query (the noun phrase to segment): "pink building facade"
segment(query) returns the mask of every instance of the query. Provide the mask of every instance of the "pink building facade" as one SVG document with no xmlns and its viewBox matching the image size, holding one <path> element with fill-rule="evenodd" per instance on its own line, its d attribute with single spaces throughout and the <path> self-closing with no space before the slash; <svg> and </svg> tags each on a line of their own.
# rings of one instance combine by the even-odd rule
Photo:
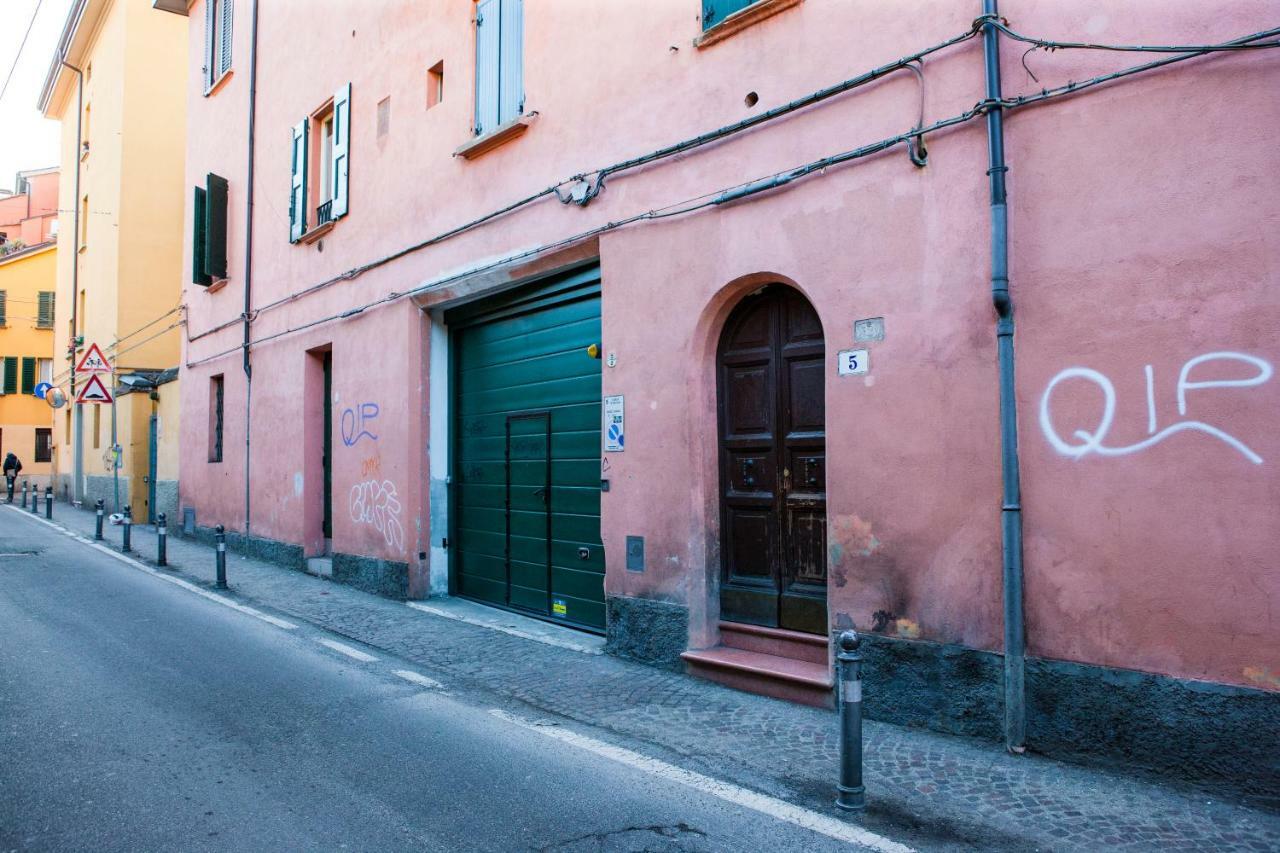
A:
<svg viewBox="0 0 1280 853">
<path fill-rule="evenodd" d="M 1275 795 L 1280 684 L 1280 446 L 1278 178 L 1280 52 L 1219 51 L 1103 81 L 1106 75 L 1181 54 L 1039 49 L 999 32 L 1010 290 L 1016 314 L 1016 451 L 1021 470 L 1021 591 L 1010 601 L 999 382 L 992 271 L 989 137 L 980 3 L 931 3 L 909 15 L 877 4 L 782 0 L 748 3 L 418 2 L 279 4 L 201 0 L 189 4 L 188 259 L 181 486 L 189 533 L 225 525 L 235 546 L 398 598 L 461 595 L 605 634 L 611 651 L 800 701 L 830 702 L 830 634 L 850 626 L 865 634 L 869 714 L 992 739 L 1009 735 L 1003 654 L 1011 612 L 1025 623 L 1025 734 L 1010 743 L 1065 757 L 1125 759 L 1211 781 L 1232 770 Z M 1273 2 L 1234 0 L 1209 15 L 1195 2 L 1096 7 L 1041 0 L 1008 0 L 999 10 L 1015 33 L 1067 43 L 1207 45 L 1245 38 L 1280 24 Z"/>
<path fill-rule="evenodd" d="M 19 242 L 27 247 L 45 244 L 56 237 L 58 218 L 58 168 L 41 169 L 18 172 L 14 193 L 0 196 L 0 245 Z"/>
</svg>

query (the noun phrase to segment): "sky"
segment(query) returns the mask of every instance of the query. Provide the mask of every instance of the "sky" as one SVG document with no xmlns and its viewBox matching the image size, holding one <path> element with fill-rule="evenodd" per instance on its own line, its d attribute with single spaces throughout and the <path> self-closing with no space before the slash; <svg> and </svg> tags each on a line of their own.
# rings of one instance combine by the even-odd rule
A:
<svg viewBox="0 0 1280 853">
<path fill-rule="evenodd" d="M 58 141 L 60 132 L 58 123 L 44 119 L 36 107 L 40 92 L 72 0 L 0 0 L 0 88 L 13 68 L 12 78 L 0 99 L 0 188 L 13 190 L 16 171 L 58 165 Z M 25 46 L 18 58 L 19 46 L 38 6 L 38 11 Z"/>
</svg>

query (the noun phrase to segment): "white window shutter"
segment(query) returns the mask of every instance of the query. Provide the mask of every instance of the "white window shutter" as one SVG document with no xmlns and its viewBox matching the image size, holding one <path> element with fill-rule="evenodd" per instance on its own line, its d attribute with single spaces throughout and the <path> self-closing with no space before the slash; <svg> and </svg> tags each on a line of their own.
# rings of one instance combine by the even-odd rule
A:
<svg viewBox="0 0 1280 853">
<path fill-rule="evenodd" d="M 292 130 L 292 153 L 290 215 L 290 241 L 297 242 L 306 231 L 306 208 L 308 203 L 307 182 L 307 167 L 309 119 L 305 118 Z"/>
<path fill-rule="evenodd" d="M 480 0 L 476 5 L 476 78 L 475 133 L 480 135 L 494 129 L 499 123 L 499 83 L 501 0 Z"/>
<path fill-rule="evenodd" d="M 221 41 L 219 47 L 219 76 L 230 70 L 232 62 L 232 20 L 234 5 L 234 0 L 221 0 Z"/>
<path fill-rule="evenodd" d="M 523 81 L 523 0 L 501 0 L 499 80 L 499 110 L 498 123 L 509 122 L 522 114 L 524 98 Z"/>
<path fill-rule="evenodd" d="M 333 105 L 332 190 L 332 199 L 331 214 L 335 220 L 348 212 L 348 170 L 349 162 L 351 99 L 351 84 L 347 83 L 335 93 Z"/>
<path fill-rule="evenodd" d="M 215 0 L 205 0 L 205 57 L 203 73 L 206 93 L 211 87 L 217 76 L 215 68 L 215 53 L 216 31 L 215 10 L 216 4 Z"/>
</svg>

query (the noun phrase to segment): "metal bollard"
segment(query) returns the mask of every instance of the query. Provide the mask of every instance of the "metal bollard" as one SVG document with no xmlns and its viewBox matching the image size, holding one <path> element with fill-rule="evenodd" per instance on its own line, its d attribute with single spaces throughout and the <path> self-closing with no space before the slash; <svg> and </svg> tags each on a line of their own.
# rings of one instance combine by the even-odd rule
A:
<svg viewBox="0 0 1280 853">
<path fill-rule="evenodd" d="M 33 515 L 38 515 L 39 511 L 39 493 L 38 484 L 31 489 L 31 503 L 30 510 Z"/>
<path fill-rule="evenodd" d="M 99 498 L 96 502 L 96 522 L 94 539 L 100 541 L 104 539 L 103 533 L 104 523 L 104 500 Z"/>
<path fill-rule="evenodd" d="M 126 553 L 131 552 L 131 529 L 132 525 L 131 506 L 125 505 L 123 512 L 123 530 L 122 551 Z"/>
<path fill-rule="evenodd" d="M 28 481 L 24 479 L 22 486 L 22 492 L 21 507 L 26 510 L 28 503 Z"/>
<path fill-rule="evenodd" d="M 865 792 L 862 776 L 863 751 L 862 734 L 862 685 L 860 669 L 863 658 L 858 652 L 861 640 L 855 631 L 847 630 L 839 634 L 837 660 L 839 665 L 841 738 L 840 745 L 840 779 L 837 789 L 836 807 L 850 811 L 865 809 Z"/>
<path fill-rule="evenodd" d="M 216 588 L 223 589 L 227 589 L 226 572 L 226 544 L 225 529 L 223 525 L 217 525 L 215 528 L 216 556 Z"/>
<path fill-rule="evenodd" d="M 46 519 L 52 519 L 53 507 L 53 494 L 52 485 L 46 487 L 45 496 L 45 515 Z"/>
<path fill-rule="evenodd" d="M 157 516 L 157 566 L 167 566 L 167 536 L 166 513 L 159 513 Z"/>
</svg>

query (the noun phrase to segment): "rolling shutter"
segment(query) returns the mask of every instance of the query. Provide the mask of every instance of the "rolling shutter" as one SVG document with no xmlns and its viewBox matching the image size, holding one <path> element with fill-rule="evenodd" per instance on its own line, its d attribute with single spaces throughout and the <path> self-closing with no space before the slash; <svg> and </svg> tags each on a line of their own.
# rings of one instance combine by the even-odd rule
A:
<svg viewBox="0 0 1280 853">
<path fill-rule="evenodd" d="M 205 214 L 203 263 L 206 278 L 215 279 L 224 279 L 227 275 L 227 259 L 226 255 L 228 183 L 225 179 L 215 174 L 209 173 L 206 178 L 206 184 L 204 210 Z"/>
<path fill-rule="evenodd" d="M 37 328 L 53 329 L 55 313 L 55 292 L 42 291 L 38 293 Z M 0 309 L 0 315 L 4 312 Z"/>
<path fill-rule="evenodd" d="M 501 0 L 499 80 L 499 111 L 498 120 L 500 124 L 513 120 L 523 112 L 523 0 Z"/>
<path fill-rule="evenodd" d="M 291 196 L 289 208 L 290 228 L 290 242 L 297 242 L 306 231 L 307 178 L 308 133 L 309 120 L 305 118 L 293 128 L 292 137 Z"/>
<path fill-rule="evenodd" d="M 346 214 L 348 210 L 348 167 L 349 161 L 351 84 L 347 83 L 334 94 L 333 115 L 332 177 L 333 183 L 331 213 L 332 218 L 336 219 Z"/>
<path fill-rule="evenodd" d="M 198 285 L 207 286 L 211 285 L 211 277 L 205 272 L 206 236 L 206 190 L 198 185 L 194 190 L 193 206 L 192 269 L 192 282 Z"/>
<path fill-rule="evenodd" d="M 499 96 L 500 26 L 501 0 L 480 0 L 476 5 L 476 83 L 475 134 L 480 135 L 497 127 L 499 123 Z"/>
<path fill-rule="evenodd" d="M 26 394 L 33 394 L 36 382 L 36 359 L 33 357 L 23 357 L 21 367 L 21 393 Z"/>
</svg>

